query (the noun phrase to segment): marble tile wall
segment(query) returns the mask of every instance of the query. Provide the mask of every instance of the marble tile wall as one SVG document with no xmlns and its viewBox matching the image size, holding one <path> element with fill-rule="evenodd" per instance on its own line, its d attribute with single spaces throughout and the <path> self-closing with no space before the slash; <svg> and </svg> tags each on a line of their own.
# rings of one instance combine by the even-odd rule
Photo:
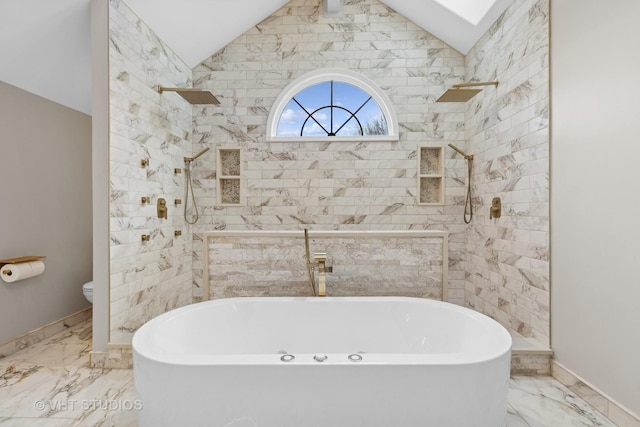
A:
<svg viewBox="0 0 640 427">
<path fill-rule="evenodd" d="M 183 219 L 181 210 L 173 201 L 184 197 L 184 174 L 174 174 L 174 168 L 184 167 L 183 156 L 191 156 L 192 110 L 190 105 L 173 93 L 158 94 L 156 86 L 191 86 L 191 70 L 120 0 L 109 0 L 110 118 L 110 318 L 110 343 L 128 344 L 133 332 L 146 321 L 164 312 L 192 301 L 192 239 L 190 229 Z M 158 198 L 165 198 L 168 206 L 168 219 L 157 218 L 156 205 Z M 141 167 L 141 159 L 149 159 L 149 167 Z M 142 196 L 150 198 L 151 204 L 141 204 Z M 151 235 L 148 242 L 140 241 L 143 234 Z M 174 230 L 182 230 L 182 236 L 174 237 Z"/>
<path fill-rule="evenodd" d="M 548 54 L 548 4 L 542 0 L 516 0 L 466 58 L 377 0 L 346 0 L 343 18 L 323 18 L 321 0 L 293 0 L 191 71 L 121 2 L 111 0 L 111 205 L 112 225 L 111 342 L 126 343 L 134 330 L 149 318 L 190 301 L 193 294 L 202 297 L 202 241 L 198 233 L 210 230 L 409 230 L 437 229 L 449 231 L 449 301 L 468 305 L 499 320 L 514 333 L 548 344 Z M 377 83 L 390 99 L 399 121 L 400 135 L 398 142 L 265 142 L 268 113 L 277 96 L 293 80 L 307 72 L 323 67 L 355 70 Z M 417 151 L 420 146 L 453 143 L 475 154 L 473 188 L 476 215 L 470 228 L 462 223 L 466 176 L 466 161 L 446 148 L 445 204 L 441 206 L 417 206 Z M 212 149 L 193 163 L 194 185 L 201 218 L 191 231 L 170 202 L 169 220 L 155 219 L 155 200 L 183 198 L 183 175 L 173 175 L 173 167 L 183 167 L 182 157 L 207 147 Z M 242 149 L 241 206 L 220 206 L 217 200 L 216 146 Z M 467 80 L 496 80 L 502 81 L 498 88 L 488 88 L 467 104 L 433 102 L 449 85 Z M 192 76 L 194 85 L 214 91 L 223 105 L 191 107 L 174 94 L 159 95 L 153 88 L 159 83 L 174 86 L 190 86 Z M 503 218 L 489 222 L 488 206 L 495 195 L 504 198 Z M 140 158 L 151 158 L 150 168 L 139 168 Z M 151 196 L 151 206 L 140 206 L 140 196 Z M 143 244 L 139 235 L 151 234 L 151 241 Z M 182 238 L 173 239 L 174 229 L 182 230 Z"/>
<path fill-rule="evenodd" d="M 194 168 L 195 187 L 202 218 L 193 231 L 224 230 L 301 230 L 306 227 L 315 230 L 446 230 L 450 232 L 450 301 L 463 305 L 464 275 L 459 261 L 465 248 L 462 222 L 463 166 L 451 159 L 445 187 L 446 201 L 442 206 L 418 206 L 416 201 L 417 181 L 417 149 L 422 144 L 461 144 L 464 139 L 464 107 L 458 104 L 435 104 L 435 100 L 449 84 L 461 82 L 464 75 L 464 57 L 443 42 L 418 27 L 409 20 L 376 0 L 345 0 L 343 18 L 323 18 L 322 0 L 294 0 L 193 69 L 194 86 L 210 89 L 221 99 L 222 107 L 194 107 L 194 152 L 207 147 L 212 148 Z M 278 96 L 289 83 L 307 72 L 325 67 L 353 70 L 374 81 L 391 100 L 399 122 L 399 142 L 265 142 L 268 113 Z M 216 199 L 215 147 L 240 147 L 244 156 L 241 207 L 218 206 Z M 194 263 L 196 286 L 201 286 L 202 267 Z M 201 258 L 201 246 L 197 241 L 195 259 Z"/>
<path fill-rule="evenodd" d="M 465 123 L 466 151 L 474 155 L 473 191 L 474 218 L 466 233 L 467 247 L 462 256 L 465 272 L 465 304 L 498 320 L 514 334 L 533 338 L 545 345 L 549 345 L 549 133 L 548 123 L 549 103 L 549 0 L 515 0 L 466 57 L 465 81 L 499 81 L 498 88 L 488 87 L 466 104 Z M 489 220 L 489 209 L 493 196 L 502 198 L 502 218 Z"/>
<path fill-rule="evenodd" d="M 309 242 L 311 263 L 315 252 L 327 253 L 327 265 L 334 270 L 326 275 L 327 296 L 403 296 L 441 299 L 443 294 L 443 237 L 405 236 L 363 236 L 310 236 Z M 207 240 L 209 253 L 209 299 L 245 296 L 311 296 L 312 292 L 306 267 L 305 246 L 302 232 L 295 236 L 262 236 L 257 232 L 246 237 L 210 235 Z M 315 272 L 316 284 L 318 271 L 316 267 Z"/>
<path fill-rule="evenodd" d="M 541 376 L 549 376 L 551 373 L 551 355 L 529 354 L 520 354 L 516 352 L 513 352 L 511 362 L 511 375 L 518 375 Z"/>
</svg>

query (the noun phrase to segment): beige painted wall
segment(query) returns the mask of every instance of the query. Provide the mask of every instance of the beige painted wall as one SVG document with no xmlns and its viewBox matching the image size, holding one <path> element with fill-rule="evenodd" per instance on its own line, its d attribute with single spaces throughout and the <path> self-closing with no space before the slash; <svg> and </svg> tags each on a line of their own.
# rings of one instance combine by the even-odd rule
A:
<svg viewBox="0 0 640 427">
<path fill-rule="evenodd" d="M 82 293 L 82 284 L 92 279 L 91 174 L 91 117 L 4 83 L 0 82 L 0 181 L 2 187 L 0 197 L 0 259 L 32 255 L 46 255 L 46 270 L 43 275 L 11 284 L 0 282 L 0 343 L 4 342 L 89 306 Z"/>
<path fill-rule="evenodd" d="M 638 53 L 640 3 L 635 0 L 615 0 L 607 3 L 597 0 L 564 0 L 551 2 L 551 85 L 552 89 L 551 182 L 551 239 L 552 345 L 557 361 L 636 414 L 640 414 L 640 276 L 640 227 L 637 215 L 640 210 L 639 188 L 640 178 L 640 144 L 635 126 L 640 116 L 638 104 L 640 61 Z"/>
</svg>

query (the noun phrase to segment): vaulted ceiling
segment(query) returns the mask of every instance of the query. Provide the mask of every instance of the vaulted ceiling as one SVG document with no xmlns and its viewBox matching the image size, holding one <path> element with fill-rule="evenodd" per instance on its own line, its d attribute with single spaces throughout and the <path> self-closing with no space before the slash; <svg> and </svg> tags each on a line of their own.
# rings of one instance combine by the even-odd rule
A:
<svg viewBox="0 0 640 427">
<path fill-rule="evenodd" d="M 90 0 L 1 0 L 0 8 L 0 80 L 90 115 L 91 71 L 90 30 Z M 192 68 L 286 4 L 289 0 L 122 0 L 130 7 Z M 385 4 L 400 13 L 465 55 L 513 0 L 380 0 Z M 463 17 L 465 9 L 473 13 Z"/>
</svg>

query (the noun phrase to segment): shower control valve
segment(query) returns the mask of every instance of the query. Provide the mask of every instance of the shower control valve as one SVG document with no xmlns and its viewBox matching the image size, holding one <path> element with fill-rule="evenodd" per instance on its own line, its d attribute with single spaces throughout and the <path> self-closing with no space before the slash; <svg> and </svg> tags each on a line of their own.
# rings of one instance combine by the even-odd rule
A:
<svg viewBox="0 0 640 427">
<path fill-rule="evenodd" d="M 501 217 L 501 201 L 500 197 L 494 197 L 492 200 L 492 205 L 490 209 L 490 219 L 496 219 Z"/>
<path fill-rule="evenodd" d="M 158 198 L 157 205 L 157 214 L 158 218 L 162 218 L 167 219 L 167 209 L 166 200 L 163 198 Z"/>
</svg>

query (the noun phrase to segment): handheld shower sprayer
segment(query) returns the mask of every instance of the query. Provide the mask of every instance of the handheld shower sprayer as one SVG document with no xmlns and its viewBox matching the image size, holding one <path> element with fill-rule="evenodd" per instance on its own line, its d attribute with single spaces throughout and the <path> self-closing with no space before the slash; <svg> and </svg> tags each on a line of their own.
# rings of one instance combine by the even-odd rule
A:
<svg viewBox="0 0 640 427">
<path fill-rule="evenodd" d="M 184 162 L 186 163 L 185 172 L 185 192 L 184 215 L 185 221 L 189 224 L 194 224 L 199 220 L 199 215 L 194 194 L 193 185 L 191 174 L 191 162 L 192 162 L 201 156 L 211 148 L 208 147 L 192 157 L 184 157 Z M 191 194 L 191 198 L 194 211 L 193 219 L 189 219 L 187 214 L 189 202 L 189 194 Z"/>
<path fill-rule="evenodd" d="M 471 187 L 472 167 L 473 155 L 469 155 L 457 147 L 452 144 L 448 144 L 449 148 L 450 147 L 464 157 L 467 161 L 468 170 L 467 185 L 467 189 L 465 198 L 464 215 L 463 219 L 466 224 L 470 223 L 473 217 L 473 207 L 471 201 Z"/>
</svg>

